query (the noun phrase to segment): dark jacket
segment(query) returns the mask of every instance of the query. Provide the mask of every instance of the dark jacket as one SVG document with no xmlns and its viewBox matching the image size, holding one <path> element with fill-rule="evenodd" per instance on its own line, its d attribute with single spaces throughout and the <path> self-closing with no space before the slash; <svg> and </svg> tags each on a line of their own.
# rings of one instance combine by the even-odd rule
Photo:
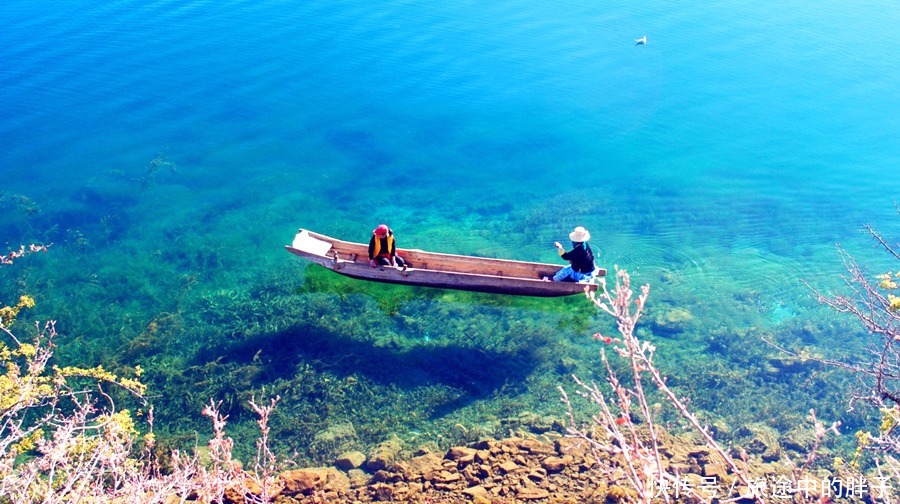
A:
<svg viewBox="0 0 900 504">
<path fill-rule="evenodd" d="M 585 274 L 593 272 L 596 267 L 594 261 L 593 253 L 589 245 L 586 243 L 573 242 L 573 249 L 561 255 L 562 258 L 569 261 L 575 271 Z"/>
</svg>

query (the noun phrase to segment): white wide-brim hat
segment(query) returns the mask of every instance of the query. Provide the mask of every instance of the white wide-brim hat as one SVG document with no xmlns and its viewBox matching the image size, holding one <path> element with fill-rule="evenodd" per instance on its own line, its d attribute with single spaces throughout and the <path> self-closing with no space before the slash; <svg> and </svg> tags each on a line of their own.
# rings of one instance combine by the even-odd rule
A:
<svg viewBox="0 0 900 504">
<path fill-rule="evenodd" d="M 570 239 L 574 242 L 586 242 L 590 240 L 590 234 L 585 228 L 581 226 L 577 226 L 574 231 L 569 234 Z"/>
</svg>

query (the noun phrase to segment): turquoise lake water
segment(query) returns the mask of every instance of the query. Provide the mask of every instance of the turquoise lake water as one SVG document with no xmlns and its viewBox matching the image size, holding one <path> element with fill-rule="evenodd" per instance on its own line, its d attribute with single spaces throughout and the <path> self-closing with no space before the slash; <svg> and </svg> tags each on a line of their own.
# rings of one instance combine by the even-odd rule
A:
<svg viewBox="0 0 900 504">
<path fill-rule="evenodd" d="M 295 389 L 300 371 L 373 384 L 378 407 L 412 411 L 422 391 L 413 377 L 446 360 L 553 330 L 556 338 L 529 349 L 528 340 L 513 353 L 533 359 L 507 362 L 473 361 L 498 373 L 459 379 L 474 370 L 451 368 L 423 380 L 444 399 L 431 399 L 428 420 L 410 416 L 395 427 L 427 441 L 427 433 L 447 437 L 439 420 L 482 425 L 548 403 L 552 415 L 556 390 L 547 383 L 566 380 L 570 370 L 591 369 L 591 361 L 573 366 L 557 365 L 569 356 L 597 355 L 589 334 L 604 322 L 569 314 L 590 311 L 583 300 L 527 305 L 489 298 L 400 290 L 398 306 L 371 301 L 372 292 L 337 293 L 356 284 L 310 288 L 309 276 L 316 274 L 282 250 L 299 227 L 363 242 L 377 223 L 390 223 L 402 247 L 526 260 L 558 261 L 552 243 L 585 225 L 602 266 L 632 271 L 635 281 L 652 285 L 651 308 L 691 313 L 692 326 L 659 335 L 664 327 L 651 325 L 651 337 L 668 342 L 680 367 L 703 360 L 695 374 L 708 377 L 713 369 L 793 389 L 804 412 L 821 397 L 796 385 L 811 380 L 780 376 L 756 379 L 761 363 L 741 358 L 765 336 L 825 352 L 844 345 L 847 333 L 823 320 L 803 281 L 822 289 L 840 288 L 843 269 L 836 244 L 879 271 L 892 268 L 862 228 L 867 223 L 893 237 L 900 193 L 900 11 L 890 2 L 5 1 L 0 5 L 0 240 L 11 250 L 22 243 L 54 243 L 49 253 L 3 268 L 0 300 L 9 302 L 26 291 L 37 298 L 33 317 L 58 319 L 62 355 L 82 365 L 141 366 L 167 395 L 213 382 L 212 363 L 273 353 L 264 373 L 240 383 L 238 365 L 209 390 L 242 399 L 248 390 Z M 352 416 L 365 394 L 314 398 L 299 392 L 281 404 L 299 410 L 308 401 L 318 429 Z M 745 407 L 752 396 L 714 398 L 709 384 L 685 380 L 710 415 L 729 416 L 716 408 L 738 409 L 736 422 L 762 421 L 770 412 Z M 335 344 L 370 364 L 359 377 L 353 367 L 342 367 Z M 451 340 L 451 349 L 424 360 L 416 346 Z M 710 336 L 742 341 L 740 348 L 710 353 Z M 398 351 L 359 334 L 390 333 L 401 340 Z M 362 426 L 378 419 L 356 419 L 361 444 L 383 434 Z M 481 329 L 455 327 L 453 309 L 477 320 Z M 183 411 L 160 416 L 174 433 Z M 188 377 L 171 375 L 173 366 L 194 370 Z M 530 384 L 510 392 L 507 380 Z M 330 400 L 344 410 L 323 412 Z"/>
</svg>

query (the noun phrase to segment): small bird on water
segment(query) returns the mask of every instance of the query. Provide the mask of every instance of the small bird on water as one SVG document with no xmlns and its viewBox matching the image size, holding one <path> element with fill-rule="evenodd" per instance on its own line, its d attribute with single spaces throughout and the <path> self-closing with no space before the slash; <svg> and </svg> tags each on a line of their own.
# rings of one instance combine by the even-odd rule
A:
<svg viewBox="0 0 900 504">
<path fill-rule="evenodd" d="M 644 45 L 648 44 L 647 43 L 647 38 L 645 34 L 643 37 L 635 40 L 635 46 Z"/>
</svg>

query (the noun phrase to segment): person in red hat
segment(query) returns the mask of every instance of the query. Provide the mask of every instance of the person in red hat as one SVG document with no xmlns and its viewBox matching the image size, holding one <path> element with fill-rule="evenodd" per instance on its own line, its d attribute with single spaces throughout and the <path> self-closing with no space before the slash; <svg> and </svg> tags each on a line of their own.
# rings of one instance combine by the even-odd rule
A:
<svg viewBox="0 0 900 504">
<path fill-rule="evenodd" d="M 373 230 L 373 234 L 370 240 L 368 248 L 369 264 L 374 268 L 380 265 L 384 266 L 407 267 L 405 260 L 396 253 L 396 243 L 393 232 L 386 224 L 380 224 Z"/>
</svg>

